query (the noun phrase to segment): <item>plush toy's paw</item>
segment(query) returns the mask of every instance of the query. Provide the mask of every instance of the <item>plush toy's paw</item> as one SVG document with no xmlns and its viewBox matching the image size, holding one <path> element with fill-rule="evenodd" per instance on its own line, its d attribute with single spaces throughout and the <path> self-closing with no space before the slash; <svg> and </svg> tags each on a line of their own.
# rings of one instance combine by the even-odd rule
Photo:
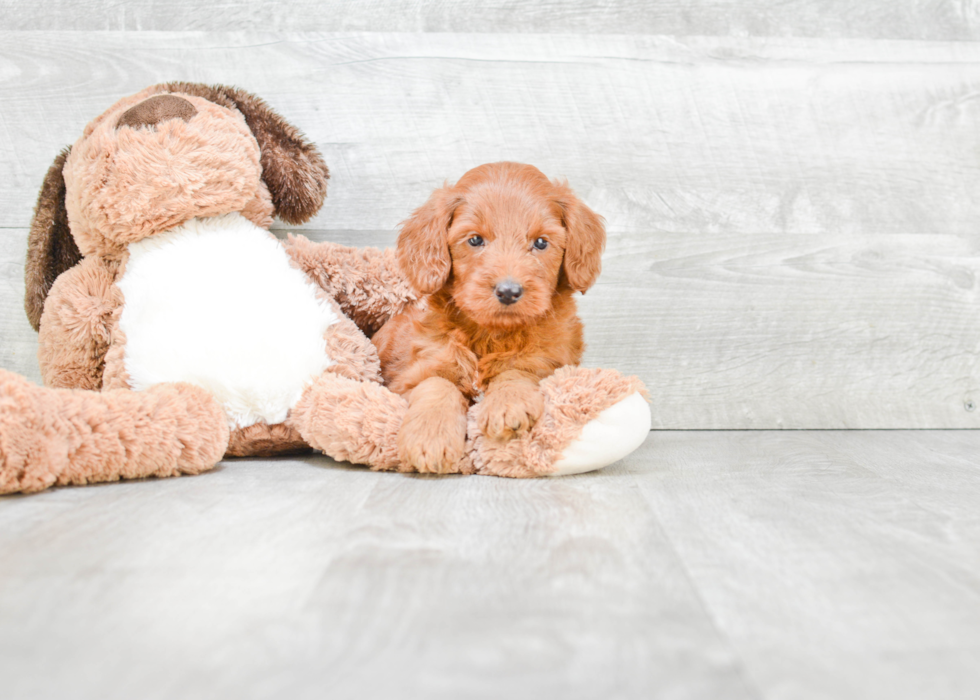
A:
<svg viewBox="0 0 980 700">
<path fill-rule="evenodd" d="M 555 470 L 550 476 L 559 476 L 583 473 L 600 469 L 622 459 L 640 446 L 649 434 L 651 423 L 650 406 L 640 393 L 636 392 L 603 411 L 595 418 L 584 425 L 579 436 L 562 451 L 562 456 L 555 464 Z"/>
<path fill-rule="evenodd" d="M 407 410 L 407 401 L 379 384 L 356 380 L 334 374 L 328 370 L 308 387 L 287 420 L 288 424 L 299 432 L 310 445 L 337 460 L 368 465 L 377 470 L 397 470 L 400 465 L 397 452 L 397 436 Z"/>
<path fill-rule="evenodd" d="M 537 386 L 526 383 L 507 383 L 487 393 L 477 413 L 481 432 L 489 438 L 497 440 L 510 439 L 528 432 L 540 418 L 544 410 L 544 400 Z"/>
<path fill-rule="evenodd" d="M 38 491 L 53 485 L 83 484 L 153 476 L 162 477 L 199 473 L 213 467 L 221 458 L 228 444 L 229 430 L 220 404 L 207 390 L 188 384 L 159 384 L 144 392 L 119 391 L 99 392 L 39 387 L 14 374 L 0 370 L 0 493 Z"/>
<path fill-rule="evenodd" d="M 442 474 L 456 472 L 465 450 L 466 434 L 466 423 L 464 414 L 450 420 L 440 420 L 443 416 L 409 412 L 399 433 L 398 442 L 401 471 L 413 471 Z"/>
<path fill-rule="evenodd" d="M 650 413 L 642 383 L 635 377 L 625 376 L 613 370 L 564 367 L 540 383 L 545 410 L 531 431 L 508 441 L 493 440 L 482 433 L 479 404 L 471 409 L 469 419 L 472 442 L 469 457 L 472 470 L 481 474 L 511 477 L 529 477 L 573 474 L 602 468 L 626 456 L 641 444 L 650 431 Z"/>
<path fill-rule="evenodd" d="M 45 429 L 39 415 L 42 389 L 16 374 L 0 369 L 0 494 L 22 491 L 31 492 L 43 490 L 53 484 L 67 460 L 68 444 Z"/>
</svg>

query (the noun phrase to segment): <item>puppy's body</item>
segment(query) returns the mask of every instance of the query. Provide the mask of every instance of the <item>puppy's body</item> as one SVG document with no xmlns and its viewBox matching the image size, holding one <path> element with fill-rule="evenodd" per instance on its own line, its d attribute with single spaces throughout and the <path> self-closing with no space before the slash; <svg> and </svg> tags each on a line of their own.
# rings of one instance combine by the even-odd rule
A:
<svg viewBox="0 0 980 700">
<path fill-rule="evenodd" d="M 390 320 L 374 338 L 382 363 L 382 372 L 387 385 L 396 393 L 405 394 L 430 376 L 440 376 L 452 382 L 470 400 L 486 389 L 493 379 L 508 370 L 520 370 L 543 380 L 561 366 L 577 364 L 583 352 L 582 325 L 577 315 L 571 288 L 556 293 L 550 313 L 525 325 L 508 328 L 485 327 L 476 322 L 455 304 L 449 292 L 441 291 L 427 299 L 427 308 L 415 307 Z"/>
<path fill-rule="evenodd" d="M 398 439 L 402 460 L 421 471 L 442 472 L 459 460 L 465 444 L 465 414 L 468 402 L 482 391 L 488 404 L 482 430 L 491 439 L 506 439 L 529 429 L 541 414 L 544 405 L 536 384 L 560 366 L 579 363 L 584 345 L 572 293 L 590 288 L 598 274 L 605 234 L 601 219 L 579 201 L 565 184 L 551 182 L 533 166 L 496 162 L 470 170 L 454 187 L 440 188 L 404 225 L 397 245 L 402 270 L 420 293 L 430 295 L 419 305 L 392 319 L 372 338 L 380 355 L 385 382 L 396 393 L 408 394 L 410 409 Z"/>
</svg>

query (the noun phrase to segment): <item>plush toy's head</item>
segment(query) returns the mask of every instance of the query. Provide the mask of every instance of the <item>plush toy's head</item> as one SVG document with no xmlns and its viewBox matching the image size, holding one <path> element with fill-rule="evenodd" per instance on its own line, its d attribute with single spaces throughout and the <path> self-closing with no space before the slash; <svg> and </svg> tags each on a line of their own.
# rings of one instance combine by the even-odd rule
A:
<svg viewBox="0 0 980 700">
<path fill-rule="evenodd" d="M 46 294 L 59 274 L 76 264 L 82 255 L 114 256 L 131 243 L 177 226 L 192 218 L 239 212 L 259 226 L 268 227 L 273 215 L 294 224 L 308 220 L 320 209 L 326 193 L 328 170 L 316 148 L 257 97 L 238 89 L 189 83 L 160 84 L 121 100 L 90 123 L 76 144 L 58 156 L 44 180 L 31 229 L 27 254 L 25 307 L 31 323 L 37 330 Z"/>
</svg>

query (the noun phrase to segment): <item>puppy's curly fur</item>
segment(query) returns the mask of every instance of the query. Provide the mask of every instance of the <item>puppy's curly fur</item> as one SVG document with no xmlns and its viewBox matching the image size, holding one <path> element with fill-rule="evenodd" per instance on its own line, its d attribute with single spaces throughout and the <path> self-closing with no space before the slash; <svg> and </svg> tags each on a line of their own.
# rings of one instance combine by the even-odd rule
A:
<svg viewBox="0 0 980 700">
<path fill-rule="evenodd" d="M 605 238 L 604 221 L 576 197 L 565 183 L 551 181 L 534 166 L 504 162 L 483 165 L 468 171 L 456 185 L 440 188 L 403 224 L 396 249 L 403 272 L 423 298 L 422 302 L 390 320 L 374 337 L 386 383 L 394 392 L 408 395 L 410 409 L 399 436 L 400 458 L 420 471 L 443 472 L 458 461 L 465 444 L 465 413 L 470 400 L 485 391 L 482 432 L 492 439 L 505 440 L 528 431 L 544 410 L 538 382 L 562 366 L 579 363 L 584 346 L 573 294 L 591 288 L 600 271 Z"/>
</svg>

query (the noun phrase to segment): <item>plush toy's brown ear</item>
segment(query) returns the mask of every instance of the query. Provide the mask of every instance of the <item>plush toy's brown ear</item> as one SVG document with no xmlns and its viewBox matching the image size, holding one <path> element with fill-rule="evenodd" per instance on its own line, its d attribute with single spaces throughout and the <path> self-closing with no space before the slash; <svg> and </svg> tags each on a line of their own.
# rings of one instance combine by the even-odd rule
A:
<svg viewBox="0 0 980 700">
<path fill-rule="evenodd" d="M 410 218 L 402 222 L 396 248 L 399 265 L 412 287 L 422 294 L 434 293 L 444 286 L 450 275 L 452 264 L 448 246 L 448 230 L 452 222 L 454 211 L 461 201 L 448 186 L 435 190 L 424 205 L 413 212 Z"/>
<path fill-rule="evenodd" d="M 606 236 L 604 220 L 576 197 L 566 184 L 559 183 L 556 199 L 562 211 L 562 223 L 568 232 L 563 265 L 564 273 L 572 289 L 583 293 L 594 284 L 601 270 L 601 256 L 605 246 Z"/>
<path fill-rule="evenodd" d="M 174 82 L 162 86 L 168 91 L 202 97 L 223 106 L 236 109 L 243 115 L 261 149 L 262 178 L 270 192 L 276 215 L 289 224 L 301 224 L 314 216 L 322 205 L 325 198 L 329 173 L 321 154 L 300 132 L 275 112 L 261 99 L 243 90 L 219 85 L 211 86 L 196 83 Z"/>
<path fill-rule="evenodd" d="M 70 152 L 69 146 L 58 155 L 46 174 L 38 198 L 29 234 L 25 268 L 25 308 L 29 321 L 34 329 L 38 331 L 45 300 L 52 285 L 59 275 L 77 264 L 83 258 L 70 232 L 65 204 L 65 184 L 63 173 L 65 162 Z"/>
</svg>

